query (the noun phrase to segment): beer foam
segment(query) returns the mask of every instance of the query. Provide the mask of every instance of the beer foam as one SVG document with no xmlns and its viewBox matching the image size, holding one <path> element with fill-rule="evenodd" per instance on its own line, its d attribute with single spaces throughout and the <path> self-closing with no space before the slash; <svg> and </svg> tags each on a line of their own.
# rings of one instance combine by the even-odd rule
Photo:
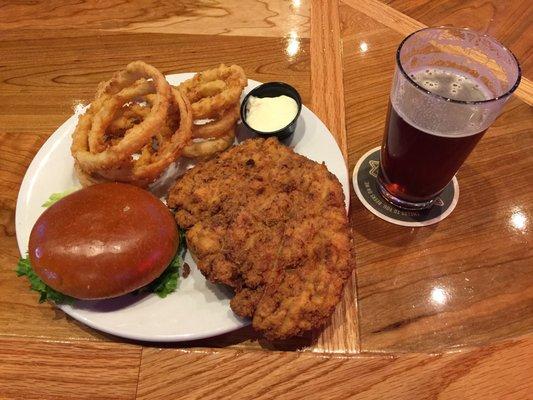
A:
<svg viewBox="0 0 533 400">
<path fill-rule="evenodd" d="M 410 74 L 411 79 L 428 91 L 453 100 L 468 101 L 480 101 L 487 100 L 493 97 L 489 89 L 480 81 L 464 72 L 451 69 L 441 68 L 426 69 L 413 70 Z"/>
<path fill-rule="evenodd" d="M 490 122 L 491 113 L 487 113 L 489 106 L 470 104 L 457 103 L 452 100 L 473 102 L 487 100 L 493 97 L 492 93 L 480 80 L 461 71 L 444 68 L 423 68 L 412 71 L 409 75 L 411 79 L 424 89 L 441 97 L 434 97 L 423 94 L 411 84 L 404 80 L 399 81 L 400 86 L 391 96 L 391 104 L 400 117 L 417 129 L 432 135 L 447 137 L 463 137 L 473 135 L 485 130 Z"/>
</svg>

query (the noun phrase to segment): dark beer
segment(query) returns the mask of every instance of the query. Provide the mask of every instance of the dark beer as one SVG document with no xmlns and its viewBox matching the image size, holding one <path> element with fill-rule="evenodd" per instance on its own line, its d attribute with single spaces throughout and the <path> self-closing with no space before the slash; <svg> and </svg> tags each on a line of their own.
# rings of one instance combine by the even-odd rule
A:
<svg viewBox="0 0 533 400">
<path fill-rule="evenodd" d="M 411 125 L 399 116 L 393 106 L 389 104 L 386 128 L 381 151 L 382 175 L 384 185 L 389 192 L 399 198 L 416 203 L 428 200 L 438 195 L 449 182 L 483 135 L 485 131 L 467 137 L 446 137 L 438 136 L 419 130 Z"/>
<path fill-rule="evenodd" d="M 396 104 L 392 101 L 389 106 L 381 153 L 381 164 L 379 180 L 383 188 L 391 195 L 401 200 L 413 203 L 422 203 L 436 197 L 446 186 L 481 138 L 486 130 L 465 136 L 444 132 L 431 132 L 417 128 L 416 121 L 407 121 L 401 110 L 404 103 Z M 432 92 L 448 98 L 467 101 L 474 101 L 486 99 L 486 95 L 478 82 L 452 71 L 431 69 L 421 71 L 411 75 L 411 79 L 424 88 Z M 453 115 L 448 117 L 451 121 L 455 118 L 464 118 L 460 115 Z"/>
</svg>

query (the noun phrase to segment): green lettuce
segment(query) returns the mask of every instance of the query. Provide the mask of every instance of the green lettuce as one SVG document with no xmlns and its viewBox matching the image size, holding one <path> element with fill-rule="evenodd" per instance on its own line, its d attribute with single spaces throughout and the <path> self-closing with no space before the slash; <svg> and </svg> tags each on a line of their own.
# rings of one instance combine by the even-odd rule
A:
<svg viewBox="0 0 533 400">
<path fill-rule="evenodd" d="M 42 207 L 47 208 L 54 204 L 61 199 L 66 196 L 78 190 L 80 188 L 71 188 L 63 192 L 60 192 L 51 194 L 46 202 L 42 204 Z"/>
<path fill-rule="evenodd" d="M 44 283 L 35 272 L 32 267 L 28 256 L 24 257 L 21 257 L 18 262 L 16 272 L 19 277 L 26 276 L 30 284 L 30 289 L 36 291 L 40 294 L 39 303 L 42 303 L 46 301 L 52 301 L 56 303 L 72 303 L 74 299 L 55 290 Z"/>
</svg>

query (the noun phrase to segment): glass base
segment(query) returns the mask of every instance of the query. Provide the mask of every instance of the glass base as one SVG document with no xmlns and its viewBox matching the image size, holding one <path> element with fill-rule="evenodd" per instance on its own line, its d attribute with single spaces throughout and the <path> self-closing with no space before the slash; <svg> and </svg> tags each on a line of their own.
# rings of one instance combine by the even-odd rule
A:
<svg viewBox="0 0 533 400">
<path fill-rule="evenodd" d="M 435 202 L 435 198 L 422 202 L 410 202 L 399 198 L 389 192 L 378 177 L 377 180 L 377 186 L 382 197 L 390 203 L 399 208 L 407 210 L 422 210 L 431 208 Z"/>
</svg>

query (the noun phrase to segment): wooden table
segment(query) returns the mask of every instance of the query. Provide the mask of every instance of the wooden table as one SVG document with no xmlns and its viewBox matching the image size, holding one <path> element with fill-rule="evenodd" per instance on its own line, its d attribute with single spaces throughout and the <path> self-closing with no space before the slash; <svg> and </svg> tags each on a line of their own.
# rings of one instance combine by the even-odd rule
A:
<svg viewBox="0 0 533 400">
<path fill-rule="evenodd" d="M 84 1 L 2 2 L 0 12 L 0 398 L 71 399 L 189 398 L 194 399 L 337 399 L 346 398 L 369 399 L 527 399 L 533 394 L 533 111 L 533 52 L 533 8 L 528 0 L 388 0 L 197 1 Z M 425 25 L 467 25 L 497 37 L 514 51 L 522 65 L 524 77 L 518 91 L 458 174 L 462 196 L 453 214 L 436 226 L 410 229 L 393 226 L 372 216 L 353 195 L 350 216 L 355 239 L 356 269 L 329 326 L 316 338 L 276 346 L 257 339 L 249 329 L 202 341 L 162 346 L 146 343 L 133 343 L 101 334 L 69 318 L 49 304 L 40 305 L 24 280 L 16 278 L 14 270 L 18 257 L 14 220 L 17 192 L 28 164 L 48 136 L 72 113 L 74 104 L 91 99 L 97 83 L 132 60 L 142 59 L 169 73 L 199 70 L 223 62 L 241 64 L 250 78 L 261 81 L 284 80 L 299 88 L 305 104 L 319 115 L 336 137 L 346 157 L 350 172 L 361 155 L 381 141 L 394 62 L 393 54 L 403 36 Z M 444 295 L 436 303 L 430 295 L 437 288 Z"/>
</svg>

